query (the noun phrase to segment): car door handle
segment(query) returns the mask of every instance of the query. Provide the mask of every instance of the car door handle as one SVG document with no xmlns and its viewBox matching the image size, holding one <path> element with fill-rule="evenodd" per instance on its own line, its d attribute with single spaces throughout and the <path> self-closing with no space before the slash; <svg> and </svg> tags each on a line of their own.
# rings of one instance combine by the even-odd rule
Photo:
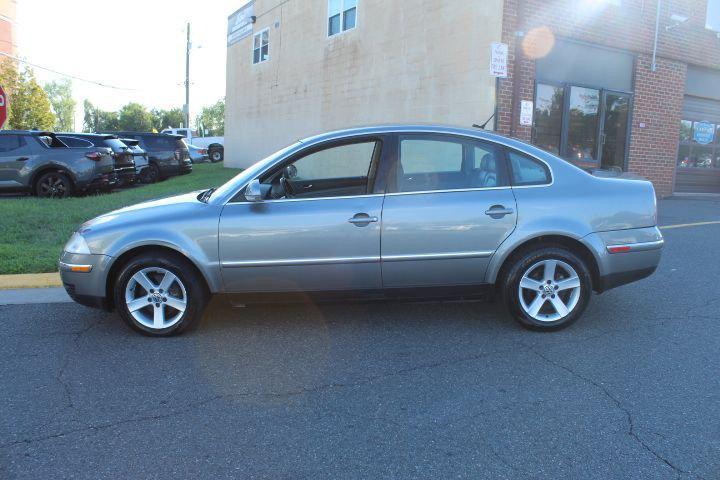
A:
<svg viewBox="0 0 720 480">
<path fill-rule="evenodd" d="M 494 205 L 484 212 L 485 214 L 492 217 L 497 219 L 505 216 L 506 215 L 510 215 L 514 213 L 514 210 L 511 208 L 507 208 L 502 205 Z"/>
<path fill-rule="evenodd" d="M 373 223 L 378 222 L 378 217 L 374 216 L 370 216 L 364 213 L 359 213 L 353 217 L 348 220 L 349 223 L 359 226 L 365 226 L 369 224 L 369 223 Z"/>
<path fill-rule="evenodd" d="M 15 160 L 18 161 L 25 161 L 29 160 L 29 157 L 23 156 L 24 157 L 19 157 Z"/>
</svg>

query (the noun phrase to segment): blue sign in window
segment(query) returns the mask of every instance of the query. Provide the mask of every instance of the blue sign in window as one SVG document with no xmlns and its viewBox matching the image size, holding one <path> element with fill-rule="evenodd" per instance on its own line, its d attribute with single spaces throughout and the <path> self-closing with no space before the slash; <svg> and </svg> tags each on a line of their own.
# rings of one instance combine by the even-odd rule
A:
<svg viewBox="0 0 720 480">
<path fill-rule="evenodd" d="M 693 138 L 695 142 L 702 145 L 706 145 L 712 143 L 714 139 L 715 125 L 711 123 L 705 122 L 695 122 L 694 127 Z"/>
</svg>

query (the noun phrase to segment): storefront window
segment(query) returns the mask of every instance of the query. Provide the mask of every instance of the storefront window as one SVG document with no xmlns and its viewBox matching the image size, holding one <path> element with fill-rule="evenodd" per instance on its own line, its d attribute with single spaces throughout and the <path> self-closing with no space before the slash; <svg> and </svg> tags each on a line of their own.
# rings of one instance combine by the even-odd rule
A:
<svg viewBox="0 0 720 480">
<path fill-rule="evenodd" d="M 680 141 L 683 142 L 687 142 L 691 140 L 692 136 L 692 122 L 687 120 L 681 120 Z"/>
<path fill-rule="evenodd" d="M 537 84 L 534 118 L 535 122 L 534 139 L 534 144 L 544 149 L 553 153 L 558 154 L 560 149 L 562 126 L 562 112 L 564 100 L 564 90 L 562 87 L 544 84 Z"/>
<path fill-rule="evenodd" d="M 720 125 L 704 121 L 698 121 L 682 120 L 680 131 L 680 146 L 678 152 L 677 164 L 679 168 L 695 168 L 699 169 L 720 168 L 720 140 L 718 137 L 720 134 Z"/>
</svg>

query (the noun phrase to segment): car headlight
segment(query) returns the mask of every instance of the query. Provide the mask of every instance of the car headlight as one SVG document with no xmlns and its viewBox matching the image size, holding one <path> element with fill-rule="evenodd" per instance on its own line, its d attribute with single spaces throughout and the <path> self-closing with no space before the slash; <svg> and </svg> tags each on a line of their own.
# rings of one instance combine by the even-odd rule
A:
<svg viewBox="0 0 720 480">
<path fill-rule="evenodd" d="M 76 232 L 72 236 L 65 246 L 64 249 L 65 252 L 73 254 L 91 254 L 91 252 L 84 237 L 80 234 Z"/>
</svg>

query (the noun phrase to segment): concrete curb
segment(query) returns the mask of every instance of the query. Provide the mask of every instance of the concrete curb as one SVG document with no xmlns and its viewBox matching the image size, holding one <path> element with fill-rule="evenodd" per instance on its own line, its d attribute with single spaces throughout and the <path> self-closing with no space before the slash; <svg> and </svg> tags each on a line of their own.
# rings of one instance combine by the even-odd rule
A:
<svg viewBox="0 0 720 480">
<path fill-rule="evenodd" d="M 58 271 L 53 273 L 27 274 L 5 275 L 0 275 L 0 290 L 31 288 L 61 287 L 62 283 Z"/>
</svg>

